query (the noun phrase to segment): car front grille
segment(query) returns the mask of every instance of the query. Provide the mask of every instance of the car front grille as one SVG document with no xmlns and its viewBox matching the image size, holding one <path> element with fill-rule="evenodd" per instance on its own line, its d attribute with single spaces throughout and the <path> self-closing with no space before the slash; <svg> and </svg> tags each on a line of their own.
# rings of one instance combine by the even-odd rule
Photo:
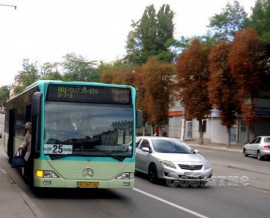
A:
<svg viewBox="0 0 270 218">
<path fill-rule="evenodd" d="M 179 166 L 181 169 L 190 170 L 198 170 L 202 169 L 202 166 L 204 165 L 189 165 L 179 164 Z"/>
</svg>

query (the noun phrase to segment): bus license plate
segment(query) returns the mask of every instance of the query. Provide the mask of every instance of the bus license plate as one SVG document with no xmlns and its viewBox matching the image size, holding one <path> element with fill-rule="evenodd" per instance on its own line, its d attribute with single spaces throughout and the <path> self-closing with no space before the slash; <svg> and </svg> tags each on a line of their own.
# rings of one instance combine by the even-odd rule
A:
<svg viewBox="0 0 270 218">
<path fill-rule="evenodd" d="M 99 183 L 97 182 L 78 182 L 77 185 L 78 188 L 98 188 L 99 187 Z"/>
</svg>

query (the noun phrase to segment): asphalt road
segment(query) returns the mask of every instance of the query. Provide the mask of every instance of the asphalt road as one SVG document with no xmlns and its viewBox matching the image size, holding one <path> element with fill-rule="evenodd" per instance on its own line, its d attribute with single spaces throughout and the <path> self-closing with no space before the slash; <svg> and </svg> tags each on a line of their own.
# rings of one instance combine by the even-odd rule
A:
<svg viewBox="0 0 270 218">
<path fill-rule="evenodd" d="M 214 180 L 205 187 L 197 188 L 185 188 L 179 187 L 173 188 L 167 187 L 164 183 L 156 184 L 151 184 L 144 175 L 140 174 L 136 175 L 135 189 L 129 190 L 116 189 L 112 190 L 93 189 L 79 190 L 61 189 L 45 190 L 37 195 L 24 183 L 21 177 L 16 169 L 12 169 L 8 164 L 7 157 L 3 150 L 3 142 L 1 139 L 0 144 L 0 165 L 6 170 L 9 175 L 28 196 L 39 209 L 45 217 L 52 218 L 57 218 L 61 217 L 70 218 L 78 217 L 82 218 L 87 217 L 111 217 L 149 217 L 157 218 L 184 217 L 238 217 L 254 217 L 258 218 L 263 217 L 269 217 L 270 211 L 270 161 L 259 161 L 252 157 L 246 158 L 240 153 L 207 149 L 200 149 L 202 154 L 212 162 L 214 167 Z M 4 117 L 0 114 L 0 127 L 3 128 L 1 119 Z"/>
</svg>

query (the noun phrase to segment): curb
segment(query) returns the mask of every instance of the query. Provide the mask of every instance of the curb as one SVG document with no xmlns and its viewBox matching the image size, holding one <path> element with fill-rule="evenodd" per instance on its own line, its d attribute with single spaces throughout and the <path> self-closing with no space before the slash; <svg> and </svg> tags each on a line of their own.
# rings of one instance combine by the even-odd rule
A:
<svg viewBox="0 0 270 218">
<path fill-rule="evenodd" d="M 234 148 L 233 150 L 233 148 L 219 147 L 210 146 L 204 145 L 195 144 L 189 143 L 191 144 L 186 143 L 190 146 L 193 147 L 204 148 L 218 150 L 228 151 L 232 152 L 243 153 L 243 150 L 238 148 Z"/>
<path fill-rule="evenodd" d="M 29 197 L 27 195 L 13 180 L 8 174 L 5 169 L 0 166 L 0 170 L 6 177 L 9 183 L 13 186 L 16 191 L 21 197 L 30 210 L 36 218 L 45 218 L 45 217 L 42 213 Z"/>
</svg>

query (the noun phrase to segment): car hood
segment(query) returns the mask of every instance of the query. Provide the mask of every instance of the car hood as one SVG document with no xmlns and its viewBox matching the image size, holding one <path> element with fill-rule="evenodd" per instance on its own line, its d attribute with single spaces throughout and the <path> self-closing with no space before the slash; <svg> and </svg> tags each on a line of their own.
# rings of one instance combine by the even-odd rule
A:
<svg viewBox="0 0 270 218">
<path fill-rule="evenodd" d="M 186 162 L 203 163 L 205 163 L 207 161 L 204 157 L 199 154 L 191 154 L 167 153 L 156 153 L 152 155 L 161 160 L 165 160 L 179 163 Z"/>
</svg>

